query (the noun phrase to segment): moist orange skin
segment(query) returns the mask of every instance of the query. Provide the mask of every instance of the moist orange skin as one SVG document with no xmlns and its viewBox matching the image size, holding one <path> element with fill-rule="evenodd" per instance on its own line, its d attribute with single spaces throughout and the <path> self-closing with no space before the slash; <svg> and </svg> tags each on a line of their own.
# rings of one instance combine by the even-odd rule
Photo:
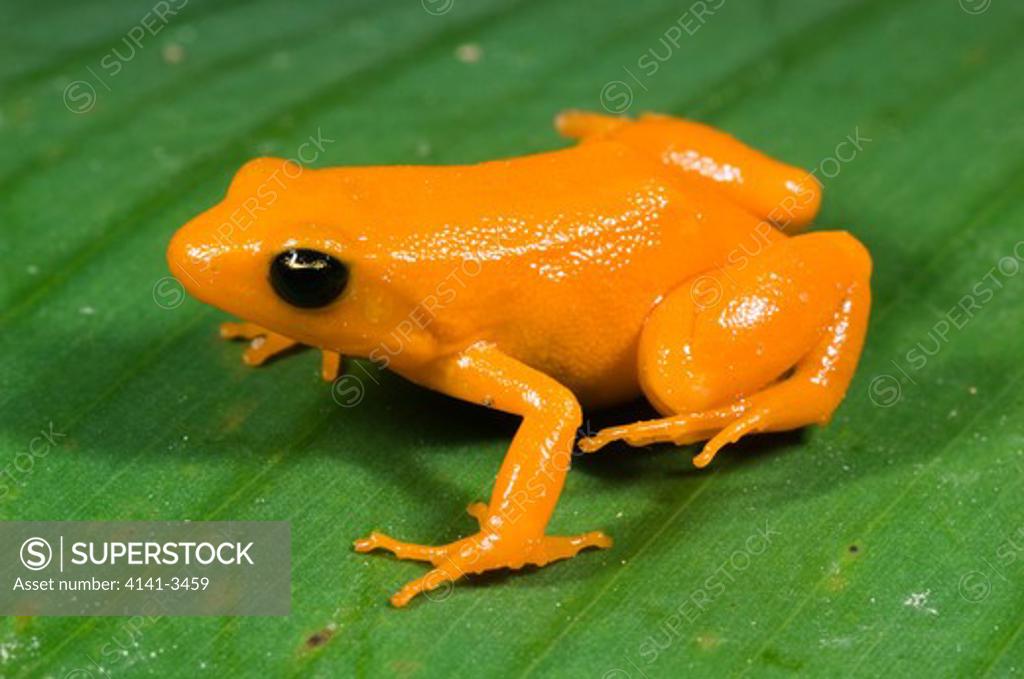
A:
<svg viewBox="0 0 1024 679">
<path fill-rule="evenodd" d="M 870 303 L 870 258 L 861 244 L 843 231 L 795 235 L 812 221 L 820 202 L 820 186 L 807 172 L 780 163 L 707 126 L 660 115 L 633 120 L 568 111 L 555 122 L 561 132 L 582 141 L 569 149 L 469 166 L 356 167 L 309 170 L 273 157 L 253 160 L 239 171 L 223 201 L 181 228 L 167 249 L 171 270 L 194 296 L 246 320 L 222 325 L 223 336 L 253 339 L 245 360 L 254 365 L 298 343 L 323 349 L 325 379 L 337 375 L 340 356 L 368 357 L 423 386 L 523 417 L 488 502 L 469 505 L 480 531 L 442 547 L 404 543 L 377 532 L 355 543 L 358 551 L 384 548 L 403 558 L 429 561 L 434 569 L 400 589 L 391 602 L 401 607 L 417 594 L 469 573 L 567 559 L 585 547 L 609 547 L 612 541 L 601 532 L 552 537 L 544 533 L 562 489 L 583 407 L 604 407 L 644 395 L 664 418 L 611 428 L 579 442 L 587 452 L 619 439 L 632 444 L 708 442 L 694 461 L 704 467 L 722 446 L 748 433 L 789 429 L 827 421 L 847 390 L 862 346 Z M 320 249 L 348 265 L 349 284 L 338 300 L 321 309 L 297 309 L 276 296 L 267 277 L 272 258 L 288 248 Z"/>
</svg>

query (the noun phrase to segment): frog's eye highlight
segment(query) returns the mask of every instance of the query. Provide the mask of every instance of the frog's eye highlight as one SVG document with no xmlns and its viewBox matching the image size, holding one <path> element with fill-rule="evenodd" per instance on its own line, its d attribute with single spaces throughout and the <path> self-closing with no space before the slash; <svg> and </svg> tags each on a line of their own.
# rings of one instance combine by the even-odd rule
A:
<svg viewBox="0 0 1024 679">
<path fill-rule="evenodd" d="M 302 308 L 317 308 L 325 306 L 335 300 L 344 290 L 348 281 L 349 270 L 342 262 L 327 254 L 313 249 L 291 249 L 278 254 L 271 263 L 269 275 L 271 285 L 278 296 L 291 305 Z"/>
</svg>

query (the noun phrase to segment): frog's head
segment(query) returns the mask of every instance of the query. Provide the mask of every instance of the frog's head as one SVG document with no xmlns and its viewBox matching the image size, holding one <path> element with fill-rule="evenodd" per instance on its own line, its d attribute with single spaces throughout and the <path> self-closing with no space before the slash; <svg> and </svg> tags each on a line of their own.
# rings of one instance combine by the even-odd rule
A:
<svg viewBox="0 0 1024 679">
<path fill-rule="evenodd" d="M 260 158 L 249 162 L 237 172 L 223 201 L 188 222 L 173 237 L 166 254 L 171 271 L 192 296 L 234 315 L 306 344 L 331 349 L 349 355 L 367 356 L 399 322 L 407 306 L 393 293 L 375 255 L 371 236 L 364 231 L 367 219 L 347 199 L 336 183 L 322 181 L 318 173 L 281 158 Z"/>
</svg>

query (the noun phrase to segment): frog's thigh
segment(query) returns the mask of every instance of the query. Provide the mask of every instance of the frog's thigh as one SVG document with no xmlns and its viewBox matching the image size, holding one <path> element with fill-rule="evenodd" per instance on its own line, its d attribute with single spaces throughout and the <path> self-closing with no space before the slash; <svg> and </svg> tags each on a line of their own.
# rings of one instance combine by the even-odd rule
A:
<svg viewBox="0 0 1024 679">
<path fill-rule="evenodd" d="M 815 176 L 800 168 L 794 167 L 766 155 L 724 132 L 697 122 L 659 115 L 648 114 L 641 117 L 633 126 L 616 131 L 613 138 L 656 156 L 664 163 L 681 171 L 681 175 L 688 184 L 702 191 L 721 193 L 759 218 L 772 222 L 790 234 L 795 234 L 809 226 L 818 212 L 821 200 L 821 187 Z"/>
<path fill-rule="evenodd" d="M 664 298 L 650 314 L 640 337 L 638 364 L 641 385 L 646 396 L 662 414 L 701 411 L 731 402 L 739 397 L 760 390 L 791 368 L 818 343 L 854 275 L 849 269 L 850 253 L 864 250 L 849 235 L 838 233 L 818 233 L 770 243 L 756 257 L 739 259 L 729 266 L 707 272 L 687 281 Z"/>
<path fill-rule="evenodd" d="M 584 450 L 591 450 L 621 438 L 634 445 L 670 441 L 681 444 L 712 438 L 711 455 L 724 443 L 754 431 L 785 430 L 827 420 L 844 395 L 861 350 L 868 315 L 870 260 L 865 249 L 851 236 L 839 231 L 806 235 L 774 243 L 757 256 L 708 273 L 686 282 L 662 300 L 648 318 L 639 341 L 639 374 L 643 392 L 665 419 L 611 428 L 580 444 Z"/>
<path fill-rule="evenodd" d="M 770 221 L 790 234 L 805 230 L 817 214 L 821 199 L 821 186 L 812 174 L 769 157 L 726 133 L 701 123 L 663 115 L 645 114 L 636 120 L 578 111 L 565 111 L 556 118 L 556 127 L 562 135 L 584 141 L 595 139 L 615 141 L 626 145 L 677 170 L 682 181 L 699 191 L 719 194 L 726 197 L 759 218 Z"/>
</svg>

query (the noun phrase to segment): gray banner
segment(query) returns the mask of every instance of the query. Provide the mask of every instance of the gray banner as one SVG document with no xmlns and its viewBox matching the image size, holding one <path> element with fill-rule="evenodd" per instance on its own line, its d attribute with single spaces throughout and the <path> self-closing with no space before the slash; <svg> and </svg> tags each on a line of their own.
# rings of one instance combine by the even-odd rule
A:
<svg viewBox="0 0 1024 679">
<path fill-rule="evenodd" d="M 82 522 L 0 522 L 0 615 L 111 616 L 125 615 L 170 616 L 281 616 L 290 614 L 291 588 L 291 549 L 289 522 Z"/>
</svg>

